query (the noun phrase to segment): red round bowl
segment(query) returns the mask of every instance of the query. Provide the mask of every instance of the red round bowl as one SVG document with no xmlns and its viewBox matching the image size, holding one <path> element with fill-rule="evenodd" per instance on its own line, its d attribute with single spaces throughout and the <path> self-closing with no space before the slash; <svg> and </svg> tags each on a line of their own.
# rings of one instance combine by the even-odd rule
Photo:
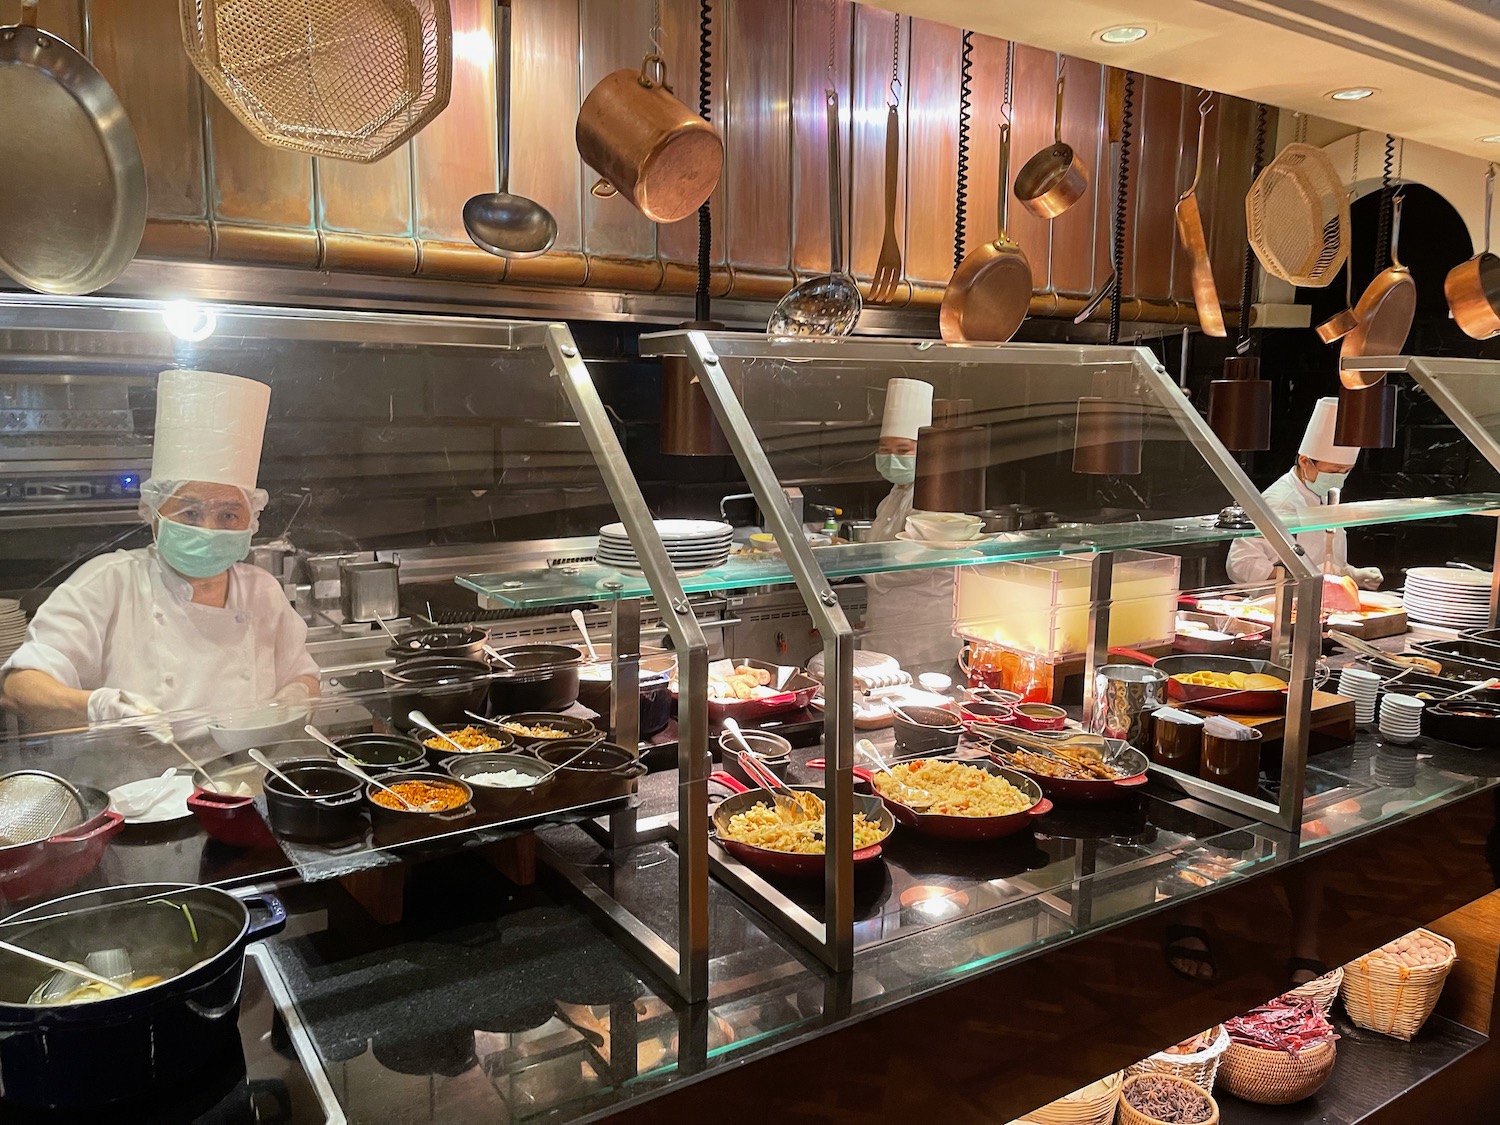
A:
<svg viewBox="0 0 1500 1125">
<path fill-rule="evenodd" d="M 222 794 L 197 788 L 187 800 L 187 804 L 204 830 L 210 837 L 235 847 L 258 849 L 272 849 L 278 846 L 271 832 L 256 807 L 252 797 Z"/>
<path fill-rule="evenodd" d="M 1066 710 L 1053 705 L 1033 702 L 1024 702 L 1014 705 L 1014 725 L 1023 729 L 1034 731 L 1060 731 L 1065 729 L 1067 718 Z"/>
</svg>

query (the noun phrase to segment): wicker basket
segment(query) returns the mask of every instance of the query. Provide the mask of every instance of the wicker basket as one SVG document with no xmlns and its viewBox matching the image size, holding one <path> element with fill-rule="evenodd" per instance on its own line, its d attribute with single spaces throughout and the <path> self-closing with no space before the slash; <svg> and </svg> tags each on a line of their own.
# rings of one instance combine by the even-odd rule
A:
<svg viewBox="0 0 1500 1125">
<path fill-rule="evenodd" d="M 1102 1125 L 1109 1125 L 1113 1121 L 1120 1097 L 1123 1081 L 1123 1074 L 1118 1072 L 1107 1076 L 1062 1098 L 1032 1111 L 1013 1125 Z"/>
<path fill-rule="evenodd" d="M 1357 1026 L 1403 1040 L 1412 1040 L 1434 1010 L 1446 979 L 1456 960 L 1456 949 L 1448 939 L 1424 929 L 1414 932 L 1437 940 L 1449 950 L 1449 957 L 1442 965 L 1408 968 L 1383 958 L 1362 957 L 1346 965 L 1342 991 L 1345 1007 L 1351 1019 Z"/>
<path fill-rule="evenodd" d="M 1327 973 L 1293 989 L 1284 995 L 1288 998 L 1309 999 L 1316 1003 L 1326 1017 L 1330 1014 L 1343 982 L 1345 974 L 1341 966 Z"/>
<path fill-rule="evenodd" d="M 1336 1044 L 1330 1041 L 1297 1053 L 1264 1049 L 1233 1042 L 1224 1056 L 1219 1076 L 1221 1089 L 1243 1100 L 1263 1105 L 1282 1105 L 1300 1101 L 1312 1095 L 1325 1084 L 1332 1072 L 1336 1058 Z"/>
<path fill-rule="evenodd" d="M 1162 1074 L 1185 1079 L 1212 1093 L 1222 1058 L 1230 1043 L 1230 1038 L 1221 1025 L 1217 1034 L 1209 1046 L 1201 1051 L 1190 1054 L 1157 1053 L 1128 1067 L 1125 1072 L 1126 1076 L 1149 1073 Z"/>
<path fill-rule="evenodd" d="M 1190 1086 L 1207 1097 L 1210 1105 L 1210 1116 L 1198 1125 L 1219 1125 L 1220 1118 L 1219 1107 L 1213 1097 L 1201 1087 L 1184 1079 L 1169 1075 L 1133 1075 L 1127 1077 L 1121 1090 L 1120 1111 L 1120 1125 L 1163 1125 L 1158 1119 L 1147 1116 L 1136 1109 L 1129 1103 L 1125 1096 L 1133 1084 L 1147 1077 L 1160 1078 Z"/>
</svg>

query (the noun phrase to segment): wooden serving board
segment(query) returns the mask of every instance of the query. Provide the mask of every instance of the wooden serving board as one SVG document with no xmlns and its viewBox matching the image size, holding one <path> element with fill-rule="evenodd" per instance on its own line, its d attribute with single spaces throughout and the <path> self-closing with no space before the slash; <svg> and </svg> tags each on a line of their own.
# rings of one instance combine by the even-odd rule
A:
<svg viewBox="0 0 1500 1125">
<path fill-rule="evenodd" d="M 1340 745 L 1353 741 L 1355 736 L 1356 707 L 1354 699 L 1322 691 L 1314 691 L 1310 726 L 1312 731 L 1327 739 L 1335 740 Z M 1214 711 L 1202 708 L 1188 708 L 1192 713 L 1204 716 L 1220 714 L 1244 725 L 1258 729 L 1266 742 L 1278 740 L 1286 733 L 1286 712 L 1258 715 Z"/>
<path fill-rule="evenodd" d="M 1398 609 L 1385 613 L 1375 614 L 1359 619 L 1357 623 L 1341 624 L 1332 627 L 1363 640 L 1370 641 L 1402 635 L 1410 631 L 1408 618 L 1405 609 Z"/>
</svg>

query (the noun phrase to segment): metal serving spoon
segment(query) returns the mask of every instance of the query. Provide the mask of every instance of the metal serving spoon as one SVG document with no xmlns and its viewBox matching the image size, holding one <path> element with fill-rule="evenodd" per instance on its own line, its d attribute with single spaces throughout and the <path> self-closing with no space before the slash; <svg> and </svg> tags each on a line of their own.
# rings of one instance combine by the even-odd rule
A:
<svg viewBox="0 0 1500 1125">
<path fill-rule="evenodd" d="M 248 755 L 254 762 L 275 776 L 299 795 L 309 799 L 316 799 L 313 795 L 294 782 L 288 776 L 275 766 L 257 749 L 250 749 Z M 327 744 L 332 745 L 327 739 L 319 739 Z M 334 745 L 335 750 L 339 749 Z"/>
<path fill-rule="evenodd" d="M 426 730 L 444 740 L 458 753 L 467 753 L 467 751 L 451 737 L 428 719 L 421 710 L 411 710 L 408 715 L 409 720 L 415 725 Z"/>
</svg>

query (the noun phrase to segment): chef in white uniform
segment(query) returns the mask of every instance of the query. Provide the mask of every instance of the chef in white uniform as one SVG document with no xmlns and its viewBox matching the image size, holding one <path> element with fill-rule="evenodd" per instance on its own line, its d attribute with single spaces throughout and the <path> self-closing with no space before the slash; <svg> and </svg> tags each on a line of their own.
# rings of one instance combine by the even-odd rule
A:
<svg viewBox="0 0 1500 1125">
<path fill-rule="evenodd" d="M 952 633 L 954 585 L 954 572 L 951 568 L 868 575 L 863 579 L 868 590 L 867 631 L 861 647 L 890 655 L 913 676 L 924 671 L 948 672 L 955 662 L 959 646 Z M 932 424 L 933 386 L 923 381 L 900 378 L 888 382 L 879 442 L 875 457 L 877 472 L 894 487 L 878 506 L 869 539 L 874 542 L 893 541 L 904 528 L 913 507 L 919 430 Z"/>
<path fill-rule="evenodd" d="M 152 474 L 141 486 L 141 514 L 154 527 L 154 546 L 98 556 L 81 566 L 40 606 L 24 643 L 0 669 L 0 700 L 36 728 L 131 719 L 163 712 L 216 716 L 268 700 L 294 704 L 319 693 L 318 668 L 305 647 L 306 627 L 271 574 L 243 563 L 267 496 L 257 479 L 270 387 L 253 380 L 208 371 L 172 370 L 160 373 Z"/>
<path fill-rule="evenodd" d="M 1339 400 L 1330 397 L 1318 400 L 1292 469 L 1262 493 L 1270 508 L 1280 516 L 1294 516 L 1310 508 L 1325 504 L 1331 490 L 1341 489 L 1360 452 L 1358 447 L 1335 445 L 1334 437 Z M 1234 541 L 1228 553 L 1227 569 L 1230 580 L 1238 584 L 1270 580 L 1278 559 L 1268 543 L 1259 537 Z M 1362 589 L 1377 590 L 1384 578 L 1376 567 L 1351 567 L 1347 560 L 1347 535 L 1341 528 L 1334 533 L 1334 558 L 1326 573 L 1350 577 Z M 1297 536 L 1315 570 L 1323 570 L 1328 548 L 1327 532 L 1311 532 Z"/>
</svg>

